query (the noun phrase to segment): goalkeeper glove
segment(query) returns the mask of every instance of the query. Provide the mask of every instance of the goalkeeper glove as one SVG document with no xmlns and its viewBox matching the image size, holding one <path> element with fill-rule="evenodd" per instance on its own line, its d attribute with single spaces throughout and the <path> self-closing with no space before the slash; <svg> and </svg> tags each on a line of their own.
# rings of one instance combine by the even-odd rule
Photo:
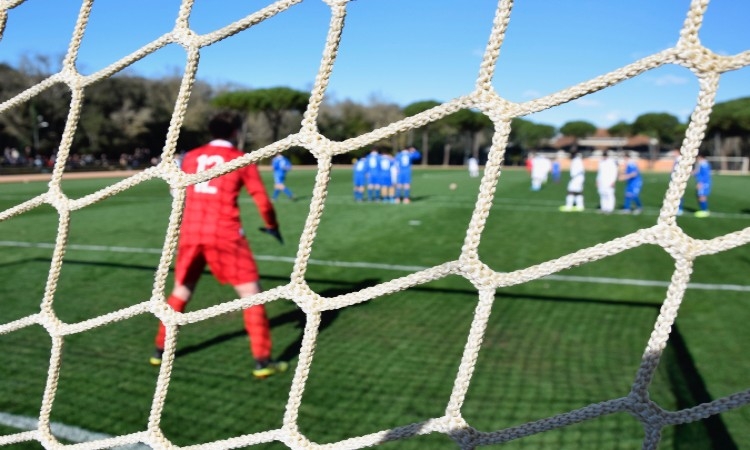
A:
<svg viewBox="0 0 750 450">
<path fill-rule="evenodd" d="M 261 227 L 258 229 L 262 232 L 269 234 L 275 238 L 282 244 L 284 243 L 283 239 L 278 228 L 271 228 Z"/>
</svg>

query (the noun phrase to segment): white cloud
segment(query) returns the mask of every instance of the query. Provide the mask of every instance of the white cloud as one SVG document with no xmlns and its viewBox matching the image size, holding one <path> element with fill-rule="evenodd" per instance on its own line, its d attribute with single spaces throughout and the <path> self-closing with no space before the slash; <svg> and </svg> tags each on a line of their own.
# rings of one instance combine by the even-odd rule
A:
<svg viewBox="0 0 750 450">
<path fill-rule="evenodd" d="M 607 123 L 614 124 L 619 122 L 623 120 L 623 116 L 620 111 L 614 110 L 613 111 L 607 112 L 604 116 L 605 122 Z"/>
<path fill-rule="evenodd" d="M 653 78 L 653 83 L 657 86 L 661 86 L 682 85 L 687 84 L 689 80 L 684 77 L 673 75 L 664 75 L 664 76 Z"/>
<path fill-rule="evenodd" d="M 693 108 L 680 108 L 677 113 L 678 118 L 682 121 L 688 120 L 693 111 Z"/>
<path fill-rule="evenodd" d="M 593 107 L 597 107 L 602 106 L 600 102 L 596 100 L 593 100 L 587 97 L 583 97 L 573 101 L 572 103 L 578 106 L 588 108 Z"/>
<path fill-rule="evenodd" d="M 672 41 L 668 41 L 663 43 L 663 45 L 659 47 L 656 46 L 649 50 L 637 51 L 632 52 L 628 55 L 635 61 L 636 61 L 649 56 L 653 55 L 662 51 L 667 48 L 675 47 L 676 42 Z"/>
</svg>

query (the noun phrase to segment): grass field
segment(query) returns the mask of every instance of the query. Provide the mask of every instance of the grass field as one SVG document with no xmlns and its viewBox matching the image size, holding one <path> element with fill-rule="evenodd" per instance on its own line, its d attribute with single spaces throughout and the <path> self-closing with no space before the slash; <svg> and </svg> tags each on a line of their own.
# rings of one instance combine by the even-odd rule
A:
<svg viewBox="0 0 750 450">
<path fill-rule="evenodd" d="M 628 394 L 674 269 L 673 260 L 660 247 L 642 246 L 605 259 L 561 272 L 554 276 L 499 290 L 462 414 L 471 425 L 482 431 L 500 430 Z M 454 276 L 325 314 L 300 412 L 299 431 L 321 445 L 444 415 L 477 301 L 477 292 L 467 280 Z M 325 298 L 352 292 L 458 258 L 480 184 L 463 170 L 416 170 L 411 205 L 353 203 L 349 169 L 336 169 L 305 280 Z M 53 309 L 62 322 L 75 323 L 150 299 L 172 200 L 164 181 L 149 181 L 75 213 Z M 161 426 L 171 441 L 182 447 L 280 427 L 293 373 L 258 381 L 250 376 L 251 363 L 240 311 L 183 327 Z M 748 389 L 750 362 L 743 345 L 750 341 L 750 283 L 747 276 L 750 251 L 747 246 L 696 260 L 692 280 L 649 395 L 665 409 L 675 410 Z M 591 173 L 587 178 L 586 213 L 560 213 L 565 185 L 552 183 L 533 193 L 525 171 L 504 171 L 479 249 L 481 259 L 493 269 L 505 272 L 527 267 L 654 225 L 669 174 L 645 174 L 643 215 L 596 215 L 597 197 Z M 59 386 L 50 417 L 56 423 L 110 436 L 145 431 L 158 372 L 147 364 L 157 323 L 153 316 L 141 315 L 66 338 Z M 0 223 L 0 325 L 38 312 L 47 278 L 58 225 L 57 212 L 48 204 Z M 19 418 L 38 418 L 49 363 L 50 339 L 43 327 L 33 326 L 0 336 L 0 437 L 20 432 Z M 280 196 L 276 204 L 286 245 L 254 231 L 261 223 L 249 197 L 243 196 L 243 216 L 266 289 L 288 283 L 308 209 L 315 171 L 294 170 L 287 183 L 301 199 L 293 203 Z M 496 446 L 511 449 L 640 449 L 644 430 L 636 419 L 624 412 Z M 703 240 L 750 227 L 750 178 L 717 175 L 711 198 L 712 217 L 701 220 L 686 214 L 677 220 L 688 235 Z M 744 407 L 711 419 L 667 429 L 660 444 L 663 449 L 750 448 L 750 408 Z M 274 354 L 296 365 L 306 318 L 291 299 L 267 304 L 273 327 Z M 188 310 L 201 309 L 233 298 L 233 290 L 205 276 Z M 47 183 L 0 184 L 0 211 L 46 191 Z M 433 434 L 385 444 L 386 449 L 457 449 L 449 437 Z M 80 198 L 117 180 L 64 180 L 63 189 L 70 198 Z M 17 449 L 39 449 L 38 442 L 8 445 Z M 685 204 L 688 210 L 696 206 L 690 191 Z M 287 448 L 278 442 L 252 448 Z"/>
</svg>

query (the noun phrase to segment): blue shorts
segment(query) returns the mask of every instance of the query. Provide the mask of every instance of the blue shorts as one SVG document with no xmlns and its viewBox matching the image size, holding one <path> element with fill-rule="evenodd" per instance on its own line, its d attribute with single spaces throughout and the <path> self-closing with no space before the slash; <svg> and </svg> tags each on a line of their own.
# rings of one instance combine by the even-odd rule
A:
<svg viewBox="0 0 750 450">
<path fill-rule="evenodd" d="M 626 186 L 625 193 L 626 196 L 631 197 L 637 197 L 640 195 L 641 187 L 642 189 L 642 184 L 638 183 L 631 186 Z"/>
<path fill-rule="evenodd" d="M 696 187 L 696 190 L 697 196 L 702 197 L 708 197 L 710 193 L 711 189 L 711 187 L 710 183 L 701 183 L 701 185 Z"/>
<path fill-rule="evenodd" d="M 411 178 L 412 180 L 411 172 L 401 171 L 398 173 L 397 180 L 397 184 L 403 185 L 410 184 L 411 184 Z"/>
<path fill-rule="evenodd" d="M 275 172 L 273 173 L 274 183 L 277 184 L 284 184 L 286 176 L 286 172 Z"/>
<path fill-rule="evenodd" d="M 371 185 L 379 185 L 378 173 L 376 172 L 374 173 L 370 172 L 367 177 L 368 179 L 368 184 Z"/>
</svg>

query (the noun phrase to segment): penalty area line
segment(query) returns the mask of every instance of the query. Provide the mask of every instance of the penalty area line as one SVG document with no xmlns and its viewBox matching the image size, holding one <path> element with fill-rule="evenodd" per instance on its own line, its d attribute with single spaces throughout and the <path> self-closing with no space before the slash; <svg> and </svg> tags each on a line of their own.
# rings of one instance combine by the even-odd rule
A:
<svg viewBox="0 0 750 450">
<path fill-rule="evenodd" d="M 670 283 L 663 281 L 605 277 L 591 277 L 551 274 L 534 281 L 544 280 L 600 284 L 608 284 L 667 288 Z M 351 261 L 334 261 L 310 259 L 307 264 L 322 266 L 373 269 L 406 272 L 415 272 L 425 270 L 430 267 L 411 265 L 401 265 Z M 90 245 L 68 244 L 67 250 L 124 253 L 161 254 L 161 249 L 132 247 Z M 750 285 L 699 283 L 689 283 L 686 288 L 697 290 L 716 290 L 746 292 L 750 292 Z M 35 248 L 54 249 L 54 243 L 39 243 L 15 241 L 0 241 L 0 247 Z M 292 264 L 296 261 L 294 257 L 289 257 L 269 255 L 256 255 L 256 260 L 263 261 L 288 263 Z"/>
<path fill-rule="evenodd" d="M 77 427 L 54 422 L 50 422 L 51 433 L 58 438 L 77 443 L 81 443 L 107 439 L 112 438 L 112 436 L 87 430 L 82 428 Z M 26 431 L 32 431 L 38 429 L 38 420 L 35 418 L 0 412 L 0 424 L 13 428 Z M 121 445 L 115 448 L 123 450 L 146 450 L 152 448 L 144 444 Z"/>
</svg>

